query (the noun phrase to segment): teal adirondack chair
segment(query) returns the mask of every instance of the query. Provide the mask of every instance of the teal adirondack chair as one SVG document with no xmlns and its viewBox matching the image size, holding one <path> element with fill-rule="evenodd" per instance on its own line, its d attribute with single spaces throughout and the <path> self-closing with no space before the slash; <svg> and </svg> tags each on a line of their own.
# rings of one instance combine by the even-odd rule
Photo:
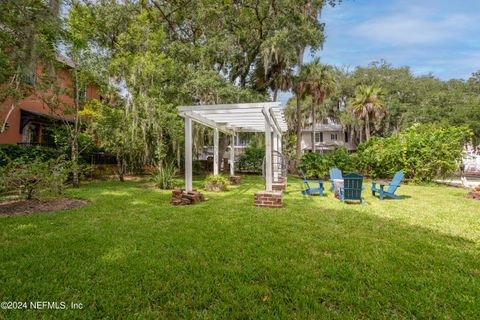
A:
<svg viewBox="0 0 480 320">
<path fill-rule="evenodd" d="M 404 177 L 404 173 L 400 171 L 396 172 L 391 182 L 390 183 L 386 182 L 380 182 L 372 181 L 372 194 L 374 197 L 376 192 L 380 193 L 379 194 L 379 200 L 383 200 L 385 196 L 396 199 L 401 199 L 401 197 L 397 195 L 395 195 L 396 190 L 400 187 L 400 183 L 401 183 Z M 384 186 L 388 186 L 388 190 L 384 190 Z M 378 183 L 379 187 L 376 186 Z"/>
<path fill-rule="evenodd" d="M 329 176 L 331 184 L 331 186 L 329 190 L 332 192 L 334 191 L 334 179 L 343 179 L 342 171 L 340 169 L 336 168 L 333 168 L 329 170 Z"/>
<path fill-rule="evenodd" d="M 363 181 L 363 177 L 356 173 L 349 173 L 343 177 L 344 185 L 340 188 L 340 192 L 339 199 L 343 202 L 350 200 L 359 200 L 362 205 L 364 204 L 364 200 L 361 194 L 364 188 L 362 187 Z"/>
<path fill-rule="evenodd" d="M 323 187 L 324 181 L 322 180 L 310 180 L 306 179 L 306 178 L 303 171 L 299 170 L 300 175 L 303 179 L 304 185 L 304 190 L 302 190 L 302 194 L 305 195 L 311 195 L 319 192 L 319 196 L 322 197 L 323 195 L 324 189 L 324 185 Z M 314 188 L 310 187 L 310 183 L 313 184 L 318 184 L 319 186 Z"/>
</svg>

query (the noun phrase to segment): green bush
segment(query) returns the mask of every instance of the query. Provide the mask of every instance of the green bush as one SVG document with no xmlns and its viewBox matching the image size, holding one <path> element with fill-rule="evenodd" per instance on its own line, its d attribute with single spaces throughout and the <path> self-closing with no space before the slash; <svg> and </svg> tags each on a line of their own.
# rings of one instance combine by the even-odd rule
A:
<svg viewBox="0 0 480 320">
<path fill-rule="evenodd" d="M 304 172 L 307 177 L 312 178 L 316 178 L 327 179 L 329 175 L 329 170 L 332 168 L 338 168 L 344 172 L 355 171 L 355 156 L 349 154 L 346 148 L 342 147 L 338 147 L 326 154 L 314 153 L 312 152 L 303 154 L 301 161 L 298 167 L 300 169 Z"/>
<path fill-rule="evenodd" d="M 158 168 L 156 174 L 155 172 L 152 176 L 152 180 L 157 187 L 161 189 L 172 189 L 174 186 L 174 181 L 176 174 L 176 169 L 173 162 L 168 162 L 163 165 L 164 166 Z"/>
<path fill-rule="evenodd" d="M 263 161 L 265 154 L 265 149 L 262 147 L 251 146 L 247 146 L 244 153 L 240 157 L 237 163 L 242 171 L 255 172 L 262 172 L 262 167 Z"/>
<path fill-rule="evenodd" d="M 229 184 L 229 180 L 225 176 L 219 175 L 208 175 L 205 180 L 205 189 L 208 191 L 215 192 L 219 192 L 226 191 Z"/>
<path fill-rule="evenodd" d="M 69 162 L 62 157 L 45 161 L 43 158 L 39 157 L 32 160 L 26 157 L 22 157 L 9 162 L 0 169 L 0 190 L 17 192 L 19 196 L 31 199 L 40 192 L 45 191 L 54 191 L 58 194 L 62 193 L 64 189 L 66 181 L 70 172 L 70 167 Z"/>
<path fill-rule="evenodd" d="M 419 182 L 428 182 L 437 177 L 443 177 L 453 174 L 462 156 L 463 145 L 471 139 L 472 131 L 466 127 L 440 127 L 433 125 L 416 125 L 408 129 L 404 130 L 398 134 L 383 138 L 374 138 L 360 145 L 357 152 L 359 167 L 363 172 L 373 178 L 391 178 L 396 171 L 403 171 L 408 179 Z"/>
<path fill-rule="evenodd" d="M 8 144 L 4 145 L 0 145 L 0 167 L 7 165 L 10 162 L 20 158 L 31 160 L 38 159 L 49 160 L 58 158 L 60 156 L 61 152 L 56 149 L 40 146 L 27 146 L 21 145 Z"/>
</svg>

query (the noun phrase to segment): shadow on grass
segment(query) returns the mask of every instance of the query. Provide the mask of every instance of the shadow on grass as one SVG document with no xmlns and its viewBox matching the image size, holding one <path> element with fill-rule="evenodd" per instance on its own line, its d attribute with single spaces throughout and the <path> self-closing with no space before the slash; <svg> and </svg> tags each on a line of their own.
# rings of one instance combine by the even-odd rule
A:
<svg viewBox="0 0 480 320">
<path fill-rule="evenodd" d="M 252 178 L 222 195 L 209 194 L 210 201 L 196 205 L 178 208 L 168 205 L 172 191 L 143 190 L 134 182 L 123 184 L 104 183 L 75 191 L 83 198 L 96 200 L 91 205 L 68 215 L 61 214 L 1 220 L 0 241 L 4 246 L 0 252 L 0 269 L 5 276 L 1 280 L 3 300 L 33 299 L 39 296 L 54 301 L 78 300 L 84 304 L 81 318 L 125 317 L 123 309 L 145 318 L 263 318 L 475 318 L 478 314 L 480 263 L 478 244 L 467 239 L 445 235 L 420 226 L 411 226 L 399 221 L 368 214 L 368 209 L 359 212 L 360 206 L 325 207 L 323 198 L 299 195 L 299 184 L 289 181 L 289 195 L 284 208 L 276 210 L 253 208 L 253 193 L 263 186 Z M 7 318 L 25 318 L 25 313 L 12 311 Z M 19 227 L 30 224 L 33 220 L 36 228 Z M 45 316 L 59 314 L 45 309 Z M 73 318 L 80 316 L 72 311 L 66 311 Z"/>
<path fill-rule="evenodd" d="M 104 216 L 130 204 L 132 197 L 115 197 L 115 202 L 109 202 L 110 192 L 99 195 L 88 216 L 74 215 L 59 223 L 60 216 L 36 220 L 36 228 L 26 230 L 28 237 L 4 225 L 0 227 L 1 243 L 15 243 L 4 247 L 0 253 L 0 268 L 7 277 L 2 277 L 3 300 L 34 299 L 37 295 L 55 301 L 74 299 L 83 302 L 82 318 L 125 317 L 125 309 L 139 317 L 190 318 L 196 317 L 211 318 L 289 318 L 475 318 L 478 314 L 478 278 L 480 274 L 478 248 L 474 242 L 462 238 L 443 235 L 426 228 L 409 226 L 396 221 L 360 213 L 348 207 L 323 209 L 300 197 L 288 199 L 288 207 L 279 210 L 255 209 L 242 205 L 253 197 L 244 193 L 254 184 L 248 184 L 218 200 L 173 210 L 170 206 L 158 204 L 170 197 L 170 192 L 138 190 L 130 191 L 135 199 L 142 202 L 142 208 L 131 207 L 129 215 L 116 216 L 113 222 Z M 24 317 L 24 313 L 12 311 L 7 318 Z M 44 310 L 46 316 L 59 314 L 57 310 Z M 109 191 L 119 193 L 122 187 L 115 186 Z"/>
</svg>

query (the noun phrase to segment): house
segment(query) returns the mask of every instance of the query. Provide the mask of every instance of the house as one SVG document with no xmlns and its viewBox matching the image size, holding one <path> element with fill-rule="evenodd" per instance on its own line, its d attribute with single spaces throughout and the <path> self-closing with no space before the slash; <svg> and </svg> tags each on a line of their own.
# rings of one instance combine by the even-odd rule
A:
<svg viewBox="0 0 480 320">
<path fill-rule="evenodd" d="M 315 152 L 328 152 L 339 146 L 343 146 L 349 151 L 356 151 L 356 146 L 350 139 L 350 132 L 346 129 L 341 124 L 330 118 L 326 118 L 317 124 L 315 130 Z M 312 152 L 312 127 L 311 126 L 302 130 L 302 134 L 301 147 L 303 152 Z"/>
<path fill-rule="evenodd" d="M 11 111 L 6 124 L 6 130 L 0 134 L 0 144 L 50 145 L 54 143 L 51 134 L 48 129 L 52 127 L 56 124 L 60 124 L 69 121 L 69 117 L 63 112 L 59 110 L 52 111 L 41 97 L 46 95 L 44 92 L 34 91 L 31 95 L 17 102 L 16 107 Z M 67 58 L 57 54 L 57 59 L 60 63 L 60 67 L 56 71 L 57 82 L 59 86 L 69 92 L 73 85 L 73 80 L 69 70 L 74 67 L 73 63 Z M 2 122 L 10 111 L 11 99 L 7 98 L 4 102 L 0 104 L 0 119 Z M 37 65 L 31 77 L 24 82 L 30 85 L 34 85 L 42 73 L 42 65 Z M 89 85 L 83 94 L 88 98 L 100 99 L 97 87 L 93 85 Z M 67 95 L 60 96 L 61 103 L 73 106 L 74 101 L 72 97 Z"/>
</svg>

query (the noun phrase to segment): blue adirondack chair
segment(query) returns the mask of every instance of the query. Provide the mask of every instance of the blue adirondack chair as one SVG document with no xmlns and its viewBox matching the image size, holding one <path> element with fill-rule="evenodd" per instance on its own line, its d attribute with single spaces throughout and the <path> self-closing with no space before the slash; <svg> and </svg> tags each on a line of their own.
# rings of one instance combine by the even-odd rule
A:
<svg viewBox="0 0 480 320">
<path fill-rule="evenodd" d="M 349 173 L 343 177 L 344 185 L 340 188 L 340 192 L 339 199 L 343 202 L 350 200 L 359 200 L 362 205 L 364 200 L 361 194 L 364 188 L 362 187 L 363 181 L 363 177 L 356 173 Z"/>
<path fill-rule="evenodd" d="M 329 190 L 332 192 L 334 191 L 334 179 L 343 179 L 342 171 L 340 169 L 336 168 L 333 168 L 329 170 L 329 176 L 331 184 L 331 186 Z"/>
<path fill-rule="evenodd" d="M 391 182 L 390 183 L 386 182 L 380 182 L 372 181 L 372 194 L 374 197 L 376 192 L 380 193 L 379 194 L 379 200 L 383 200 L 385 196 L 396 199 L 401 199 L 401 197 L 397 195 L 395 195 L 395 191 L 400 187 L 400 184 L 404 177 L 404 173 L 400 171 L 396 172 Z M 385 186 L 388 186 L 388 190 L 384 190 Z M 378 183 L 379 187 L 376 186 Z"/>
<path fill-rule="evenodd" d="M 311 195 L 319 192 L 319 196 L 322 197 L 323 195 L 324 189 L 324 185 L 323 187 L 324 181 L 322 180 L 310 180 L 306 179 L 304 172 L 301 170 L 298 171 L 303 179 L 304 185 L 304 190 L 302 190 L 302 194 L 307 195 Z M 313 188 L 310 185 L 310 183 L 313 184 L 317 184 L 320 186 Z"/>
</svg>

